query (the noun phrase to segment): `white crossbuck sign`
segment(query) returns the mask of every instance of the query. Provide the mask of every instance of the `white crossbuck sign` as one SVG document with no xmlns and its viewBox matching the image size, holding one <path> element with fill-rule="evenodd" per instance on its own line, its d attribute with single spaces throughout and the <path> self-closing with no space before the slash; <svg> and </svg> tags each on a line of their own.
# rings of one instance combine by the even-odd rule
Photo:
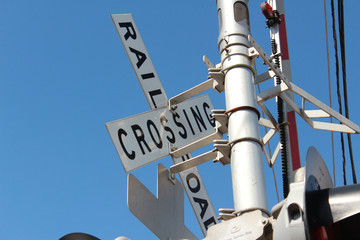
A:
<svg viewBox="0 0 360 240">
<path fill-rule="evenodd" d="M 124 166 L 126 172 L 131 171 L 155 160 L 164 157 L 169 154 L 169 147 L 173 148 L 191 144 L 195 141 L 203 137 L 214 133 L 213 123 L 210 118 L 210 114 L 212 109 L 212 105 L 209 98 L 205 96 L 179 104 L 177 109 L 172 113 L 167 110 L 168 104 L 168 99 L 145 46 L 137 27 L 131 14 L 112 14 L 111 17 L 143 91 L 152 111 L 132 117 L 106 124 L 117 151 Z M 217 215 L 213 207 L 199 172 L 196 167 L 180 172 L 179 175 L 204 235 L 210 226 L 217 223 Z M 174 163 L 179 163 L 192 157 L 190 153 L 180 158 L 173 158 Z M 148 216 L 152 222 L 154 216 Z"/>
</svg>

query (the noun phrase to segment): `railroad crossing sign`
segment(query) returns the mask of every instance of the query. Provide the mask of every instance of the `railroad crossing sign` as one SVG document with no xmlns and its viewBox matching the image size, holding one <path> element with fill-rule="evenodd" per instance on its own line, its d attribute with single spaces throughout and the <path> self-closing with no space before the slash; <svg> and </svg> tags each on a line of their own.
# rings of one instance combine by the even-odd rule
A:
<svg viewBox="0 0 360 240">
<path fill-rule="evenodd" d="M 153 65 L 137 27 L 131 14 L 112 14 L 111 17 L 127 54 L 130 60 L 137 77 L 151 109 L 154 110 L 161 108 L 167 107 L 169 101 Z M 218 223 L 217 215 L 211 202 L 197 167 L 193 167 L 178 174 L 182 182 L 197 219 L 204 235 L 209 227 L 214 224 Z M 180 133 L 184 136 L 182 125 L 189 135 L 188 143 L 192 142 L 190 139 L 193 134 L 192 130 L 197 132 L 198 123 L 202 124 L 200 119 L 196 118 L 190 106 L 190 112 L 180 112 L 179 117 L 184 113 L 185 117 L 180 120 L 175 116 L 170 117 L 168 121 L 174 121 L 175 125 L 173 129 L 179 129 L 180 140 L 182 137 Z M 200 115 L 208 128 L 207 127 L 208 134 L 214 133 L 213 128 L 208 125 L 208 121 L 213 127 L 213 124 L 207 117 L 212 110 L 210 99 L 205 101 L 206 105 L 199 108 Z M 191 158 L 190 153 L 178 158 L 172 157 L 175 164 Z M 162 134 L 171 133 L 165 129 L 172 129 L 168 126 L 164 127 L 155 124 L 162 133 Z M 151 131 L 154 131 L 155 129 L 151 122 L 149 122 Z M 167 123 L 163 116 L 160 123 Z M 207 105 L 211 108 L 207 109 L 206 112 L 202 112 Z M 147 136 L 146 140 L 153 141 L 151 137 Z M 163 145 L 164 149 L 169 149 L 167 145 Z M 116 138 L 115 132 L 115 142 L 120 140 Z M 177 143 L 174 147 L 181 147 Z M 130 133 L 135 134 L 131 128 Z M 129 155 L 133 157 L 132 150 Z M 188 119 L 185 114 L 190 114 Z M 147 122 L 144 129 L 147 130 Z M 134 161 L 129 160 L 131 165 Z M 143 145 L 141 138 L 138 138 Z M 145 150 L 147 146 L 142 146 Z M 157 134 L 155 131 L 151 134 Z M 195 120 L 196 124 L 191 121 Z M 189 122 L 194 125 L 190 126 Z M 195 119 L 191 120 L 192 116 Z M 165 155 L 168 155 L 167 150 Z M 163 109 L 160 111 L 167 111 Z M 169 138 L 172 139 L 170 134 Z M 176 111 L 179 112 L 179 108 Z M 160 113 L 158 116 L 162 116 Z M 158 135 L 152 135 L 155 137 Z"/>
<path fill-rule="evenodd" d="M 174 114 L 167 108 L 161 108 L 148 112 L 105 124 L 125 169 L 127 173 L 170 154 L 171 148 L 178 147 L 183 147 L 214 133 L 213 119 L 211 121 L 211 111 L 213 108 L 208 96 L 205 95 L 179 104 Z"/>
</svg>

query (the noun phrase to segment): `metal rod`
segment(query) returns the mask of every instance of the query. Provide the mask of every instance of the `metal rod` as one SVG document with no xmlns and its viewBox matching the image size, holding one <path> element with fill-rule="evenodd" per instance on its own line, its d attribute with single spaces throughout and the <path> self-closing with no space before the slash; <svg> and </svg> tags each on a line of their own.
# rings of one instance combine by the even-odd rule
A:
<svg viewBox="0 0 360 240">
<path fill-rule="evenodd" d="M 169 103 L 170 107 L 175 104 L 178 104 L 205 91 L 213 87 L 213 81 L 214 80 L 210 79 L 194 87 L 174 97 L 169 100 Z"/>
<path fill-rule="evenodd" d="M 207 162 L 216 158 L 217 153 L 213 150 L 192 158 L 188 159 L 188 160 L 177 163 L 170 167 L 170 172 L 171 174 L 175 174 L 189 169 L 193 167 L 197 166 L 203 163 Z"/>
</svg>

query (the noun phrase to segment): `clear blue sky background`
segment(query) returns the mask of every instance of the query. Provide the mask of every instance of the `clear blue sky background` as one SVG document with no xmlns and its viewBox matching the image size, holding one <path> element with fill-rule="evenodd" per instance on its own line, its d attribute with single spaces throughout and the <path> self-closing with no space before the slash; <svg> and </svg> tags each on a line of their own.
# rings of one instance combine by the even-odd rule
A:
<svg viewBox="0 0 360 240">
<path fill-rule="evenodd" d="M 0 239 L 13 240 L 39 240 L 57 239 L 70 232 L 86 232 L 105 240 L 124 235 L 132 239 L 156 239 L 154 235 L 131 214 L 126 205 L 126 190 L 127 178 L 104 123 L 149 111 L 148 106 L 110 17 L 110 13 L 132 13 L 168 96 L 171 97 L 207 79 L 207 68 L 202 62 L 202 56 L 206 55 L 215 63 L 220 62 L 217 47 L 218 27 L 215 1 L 167 1 L 123 0 L 87 1 L 1 0 L 0 5 L 0 109 L 1 113 L 0 138 Z M 324 102 L 329 104 L 323 1 L 286 1 L 286 17 L 293 82 Z M 360 83 L 358 77 L 358 64 L 360 28 L 357 9 L 345 2 L 346 47 L 350 116 L 353 121 L 360 124 L 360 115 L 358 109 Z M 198 167 L 215 208 L 233 208 L 230 167 L 209 162 Z M 298 118 L 301 161 L 303 166 L 308 146 L 316 146 L 332 171 L 332 163 L 330 133 L 313 130 Z M 250 1 L 252 32 L 255 39 L 270 53 L 269 33 L 259 7 L 261 1 Z M 133 172 L 147 187 L 156 193 L 156 166 L 159 161 L 169 168 L 172 160 L 168 157 Z M 185 224 L 201 239 L 202 234 L 188 201 L 185 196 Z M 335 149 L 337 185 L 342 185 L 341 154 L 339 134 L 335 134 Z M 266 167 L 267 190 L 270 209 L 277 201 L 271 170 Z M 332 37 L 330 33 L 330 53 L 334 108 L 338 109 L 335 97 L 335 74 Z M 215 108 L 224 108 L 224 94 L 208 91 Z M 354 155 L 359 179 L 360 156 L 359 136 L 353 136 Z M 280 160 L 276 165 L 278 184 L 281 192 Z M 349 167 L 347 180 L 351 182 Z M 194 155 L 205 151 L 200 149 Z"/>
</svg>

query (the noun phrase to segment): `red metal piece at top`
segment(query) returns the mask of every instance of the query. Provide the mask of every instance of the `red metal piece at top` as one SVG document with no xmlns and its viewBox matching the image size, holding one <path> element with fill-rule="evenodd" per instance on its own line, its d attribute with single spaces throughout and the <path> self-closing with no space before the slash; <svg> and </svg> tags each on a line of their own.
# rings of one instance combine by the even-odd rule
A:
<svg viewBox="0 0 360 240">
<path fill-rule="evenodd" d="M 274 14 L 272 7 L 266 2 L 262 2 L 260 7 L 264 16 L 268 19 L 274 18 L 275 17 Z"/>
</svg>

